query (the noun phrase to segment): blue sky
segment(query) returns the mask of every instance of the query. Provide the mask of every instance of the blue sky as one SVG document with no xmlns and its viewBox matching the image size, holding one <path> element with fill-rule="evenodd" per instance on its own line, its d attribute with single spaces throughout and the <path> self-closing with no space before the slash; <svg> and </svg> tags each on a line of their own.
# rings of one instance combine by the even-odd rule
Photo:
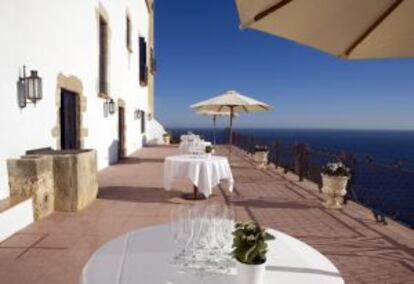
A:
<svg viewBox="0 0 414 284">
<path fill-rule="evenodd" d="M 351 61 L 343 60 L 310 48 L 273 36 L 253 30 L 238 30 L 239 21 L 234 0 L 211 0 L 207 1 L 187 0 L 157 0 L 155 18 L 155 45 L 158 68 L 155 90 L 156 118 L 167 127 L 211 127 L 211 119 L 194 114 L 189 108 L 191 104 L 223 93 L 227 90 L 234 89 L 243 94 L 271 104 L 275 109 L 270 112 L 249 114 L 238 117 L 235 122 L 236 127 L 281 128 L 382 129 L 414 129 L 414 59 L 398 59 Z M 227 126 L 228 122 L 225 118 L 219 120 L 219 125 Z"/>
</svg>

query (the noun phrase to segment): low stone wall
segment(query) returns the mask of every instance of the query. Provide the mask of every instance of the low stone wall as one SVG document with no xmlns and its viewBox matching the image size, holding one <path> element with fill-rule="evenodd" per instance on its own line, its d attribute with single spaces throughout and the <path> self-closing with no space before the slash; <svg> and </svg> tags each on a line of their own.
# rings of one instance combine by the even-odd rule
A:
<svg viewBox="0 0 414 284">
<path fill-rule="evenodd" d="M 53 159 L 49 156 L 35 156 L 25 156 L 20 159 L 11 159 L 7 161 L 9 176 L 10 194 L 12 198 L 24 198 L 33 197 L 33 216 L 35 220 L 45 217 L 54 211 L 54 193 L 53 164 Z"/>
</svg>

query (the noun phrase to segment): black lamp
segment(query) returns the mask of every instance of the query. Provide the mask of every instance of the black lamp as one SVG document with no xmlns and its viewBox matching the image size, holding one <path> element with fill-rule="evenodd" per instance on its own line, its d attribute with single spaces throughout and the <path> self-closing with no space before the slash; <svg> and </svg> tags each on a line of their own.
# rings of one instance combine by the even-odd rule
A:
<svg viewBox="0 0 414 284">
<path fill-rule="evenodd" d="M 42 99 L 42 79 L 38 76 L 38 72 L 35 70 L 30 70 L 30 76 L 26 76 L 26 68 L 27 67 L 23 66 L 23 76 L 19 76 L 19 79 L 17 83 L 18 100 L 18 104 L 20 108 L 25 108 L 28 101 L 34 104 L 38 101 Z"/>
<path fill-rule="evenodd" d="M 40 77 L 38 76 L 38 72 L 34 70 L 32 70 L 29 77 L 25 77 L 26 95 L 27 99 L 31 101 L 34 105 L 38 101 L 42 99 L 42 81 Z"/>
<path fill-rule="evenodd" d="M 108 98 L 104 103 L 104 116 L 107 117 L 109 113 L 110 114 L 113 115 L 115 112 L 115 103 L 113 99 L 111 97 L 110 99 Z"/>
<path fill-rule="evenodd" d="M 134 115 L 135 119 L 141 119 L 141 111 L 138 109 L 137 108 L 134 112 Z"/>
<path fill-rule="evenodd" d="M 111 98 L 108 103 L 108 109 L 110 114 L 113 115 L 115 112 L 115 103 L 113 99 Z"/>
</svg>

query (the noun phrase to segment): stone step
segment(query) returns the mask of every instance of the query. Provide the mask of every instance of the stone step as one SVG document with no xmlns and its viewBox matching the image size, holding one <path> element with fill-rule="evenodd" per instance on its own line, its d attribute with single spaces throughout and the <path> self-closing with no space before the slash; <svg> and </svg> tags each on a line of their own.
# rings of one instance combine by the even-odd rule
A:
<svg viewBox="0 0 414 284">
<path fill-rule="evenodd" d="M 33 197 L 25 198 L 15 197 L 11 197 L 1 200 L 0 201 L 0 242 L 11 236 L 11 235 L 25 227 L 33 222 Z"/>
</svg>

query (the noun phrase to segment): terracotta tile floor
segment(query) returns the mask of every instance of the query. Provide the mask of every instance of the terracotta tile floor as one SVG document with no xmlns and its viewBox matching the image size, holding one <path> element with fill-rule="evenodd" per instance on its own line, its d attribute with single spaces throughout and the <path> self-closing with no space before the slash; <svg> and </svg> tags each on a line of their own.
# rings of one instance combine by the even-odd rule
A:
<svg viewBox="0 0 414 284">
<path fill-rule="evenodd" d="M 180 199 L 181 191 L 191 191 L 192 185 L 187 181 L 179 181 L 174 185 L 175 191 L 165 192 L 162 187 L 162 173 L 163 159 L 166 155 L 177 153 L 177 147 L 171 146 L 146 148 L 125 159 L 119 164 L 107 168 L 99 173 L 99 199 L 86 209 L 77 213 L 56 213 L 25 228 L 0 244 L 0 284 L 27 283 L 78 283 L 81 270 L 91 254 L 106 242 L 119 235 L 136 228 L 168 222 L 171 209 L 178 204 L 191 202 Z M 225 202 L 234 205 L 239 219 L 253 219 L 303 240 L 323 253 L 337 266 L 347 283 L 414 283 L 414 232 L 392 221 L 386 226 L 376 223 L 368 210 L 356 204 L 349 203 L 344 210 L 337 212 L 326 210 L 321 205 L 321 198 L 314 185 L 308 182 L 298 183 L 296 177 L 274 169 L 265 171 L 255 169 L 247 156 L 235 150 L 231 160 L 236 183 L 234 193 L 230 194 L 217 188 L 214 195 L 206 202 Z"/>
</svg>

